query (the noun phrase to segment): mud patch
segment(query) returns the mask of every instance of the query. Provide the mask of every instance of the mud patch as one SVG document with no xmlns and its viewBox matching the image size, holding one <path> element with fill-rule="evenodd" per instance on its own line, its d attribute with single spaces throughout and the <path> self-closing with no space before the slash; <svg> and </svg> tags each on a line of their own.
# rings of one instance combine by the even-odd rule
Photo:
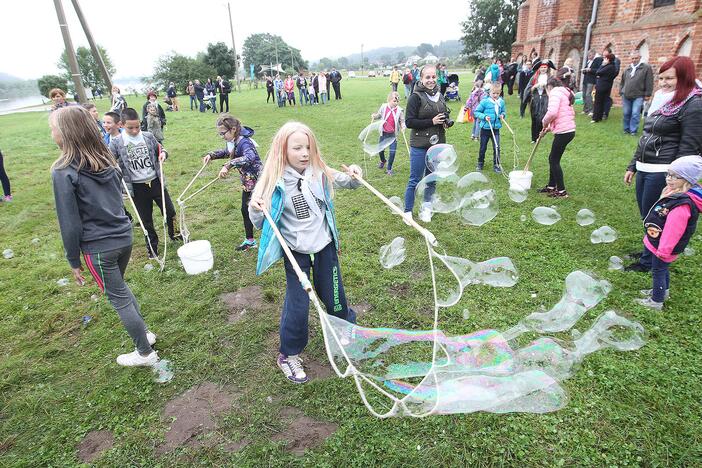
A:
<svg viewBox="0 0 702 468">
<path fill-rule="evenodd" d="M 242 319 L 247 312 L 261 310 L 265 308 L 264 293 L 263 289 L 260 285 L 255 285 L 240 289 L 236 292 L 221 294 L 220 298 L 229 311 L 228 319 L 228 323 L 234 323 Z"/>
<path fill-rule="evenodd" d="M 226 443 L 223 447 L 224 450 L 229 453 L 234 453 L 238 452 L 244 448 L 249 445 L 249 441 L 245 439 L 237 442 L 232 442 Z"/>
<path fill-rule="evenodd" d="M 168 402 L 163 413 L 164 420 L 171 422 L 165 437 L 165 442 L 158 447 L 156 451 L 159 455 L 171 451 L 180 446 L 198 447 L 205 444 L 198 437 L 212 432 L 217 429 L 217 416 L 230 409 L 236 396 L 230 393 L 211 382 L 206 382 L 188 390 L 183 394 Z"/>
<path fill-rule="evenodd" d="M 351 305 L 350 307 L 356 312 L 357 316 L 363 315 L 366 314 L 372 310 L 373 310 L 373 306 L 370 304 L 366 302 L 359 302 L 361 303 Z"/>
<path fill-rule="evenodd" d="M 319 446 L 339 428 L 337 424 L 317 420 L 307 416 L 299 409 L 292 407 L 284 407 L 281 411 L 281 419 L 286 422 L 286 427 L 281 433 L 275 434 L 272 438 L 273 441 L 286 441 L 286 450 L 298 456 L 303 455 L 305 451 Z"/>
<path fill-rule="evenodd" d="M 329 362 L 325 360 L 321 361 L 309 358 L 304 359 L 304 366 L 307 374 L 311 380 L 319 380 L 328 378 L 336 375 Z"/>
<path fill-rule="evenodd" d="M 394 284 L 388 288 L 392 296 L 396 298 L 404 298 L 408 297 L 411 291 L 410 285 L 407 283 L 402 283 L 398 284 Z"/>
<path fill-rule="evenodd" d="M 91 463 L 102 455 L 102 453 L 112 448 L 114 444 L 114 437 L 111 431 L 103 430 L 98 431 L 92 431 L 87 434 L 78 446 L 78 458 L 85 463 Z"/>
</svg>

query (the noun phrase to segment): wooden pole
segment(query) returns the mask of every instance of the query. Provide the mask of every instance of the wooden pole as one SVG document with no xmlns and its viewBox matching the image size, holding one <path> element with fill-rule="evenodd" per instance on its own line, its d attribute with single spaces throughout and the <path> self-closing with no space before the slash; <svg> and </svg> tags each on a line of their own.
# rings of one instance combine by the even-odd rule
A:
<svg viewBox="0 0 702 468">
<path fill-rule="evenodd" d="M 108 70 L 107 69 L 102 56 L 93 38 L 93 37 L 78 1 L 79 0 L 72 0 L 72 3 L 88 41 L 94 58 L 100 69 L 104 81 L 107 87 L 106 94 L 107 96 L 111 92 L 112 84 L 111 78 Z"/>
<path fill-rule="evenodd" d="M 58 19 L 66 50 L 71 76 L 73 82 L 80 102 L 86 102 L 87 100 L 85 91 L 82 82 L 82 78 L 73 46 L 65 16 L 61 0 L 54 0 L 54 3 Z"/>
</svg>

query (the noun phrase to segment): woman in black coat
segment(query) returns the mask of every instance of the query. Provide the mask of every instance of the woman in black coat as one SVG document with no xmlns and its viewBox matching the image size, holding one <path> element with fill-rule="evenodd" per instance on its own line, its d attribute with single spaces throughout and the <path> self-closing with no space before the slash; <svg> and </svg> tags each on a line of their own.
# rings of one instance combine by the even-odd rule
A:
<svg viewBox="0 0 702 468">
<path fill-rule="evenodd" d="M 605 104 L 610 96 L 614 80 L 618 73 L 615 64 L 615 54 L 609 53 L 603 57 L 602 65 L 596 72 L 595 96 L 592 122 L 597 122 L 601 121 L 604 113 Z"/>
</svg>

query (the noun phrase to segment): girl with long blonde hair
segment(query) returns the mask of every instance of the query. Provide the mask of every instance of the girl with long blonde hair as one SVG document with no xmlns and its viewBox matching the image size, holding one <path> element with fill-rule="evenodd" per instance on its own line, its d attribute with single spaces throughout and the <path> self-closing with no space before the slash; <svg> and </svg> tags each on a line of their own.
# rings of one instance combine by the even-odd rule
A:
<svg viewBox="0 0 702 468">
<path fill-rule="evenodd" d="M 158 360 L 158 356 L 151 346 L 155 343 L 156 335 L 148 331 L 140 313 L 139 304 L 124 280 L 124 275 L 131 254 L 132 244 L 132 226 L 123 208 L 121 174 L 113 157 L 103 141 L 98 128 L 89 112 L 79 105 L 57 109 L 50 116 L 51 135 L 62 153 L 52 166 L 51 170 L 57 215 L 66 256 L 77 284 L 84 285 L 83 268 L 80 256 L 82 252 L 86 265 L 98 286 L 107 296 L 136 346 L 136 351 L 117 356 L 118 364 L 126 366 L 154 365 Z"/>
<path fill-rule="evenodd" d="M 334 211 L 333 198 L 334 187 L 355 188 L 361 184 L 352 176 L 361 174 L 361 168 L 352 164 L 345 173 L 329 168 L 322 158 L 318 142 L 311 129 L 300 122 L 288 122 L 280 128 L 274 137 L 249 205 L 249 215 L 255 226 L 262 230 L 258 255 L 257 274 L 261 274 L 280 258 L 284 259 L 287 285 L 280 326 L 280 346 L 277 364 L 288 380 L 294 383 L 305 383 L 308 379 L 299 356 L 308 342 L 309 297 L 301 285 L 290 261 L 283 254 L 282 247 L 262 211 L 268 211 L 298 264 L 308 277 L 312 269 L 315 291 L 325 306 L 327 313 L 355 323 L 355 313 L 347 304 L 338 260 L 339 238 Z"/>
</svg>

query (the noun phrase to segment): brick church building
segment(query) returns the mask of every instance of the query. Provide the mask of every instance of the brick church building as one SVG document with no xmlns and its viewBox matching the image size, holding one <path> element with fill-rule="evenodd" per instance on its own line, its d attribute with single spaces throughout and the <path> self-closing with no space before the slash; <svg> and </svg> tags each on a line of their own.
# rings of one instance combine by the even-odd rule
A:
<svg viewBox="0 0 702 468">
<path fill-rule="evenodd" d="M 698 77 L 702 75 L 702 0 L 526 0 L 519 6 L 517 37 L 512 46 L 513 57 L 536 51 L 540 56 L 552 59 L 557 66 L 561 66 L 567 57 L 572 57 L 579 70 L 582 63 L 587 32 L 596 5 L 594 22 L 591 27 L 590 48 L 600 53 L 605 46 L 610 45 L 615 55 L 621 58 L 622 68 L 629 66 L 629 54 L 632 49 L 639 49 L 644 60 L 652 65 L 655 72 L 662 63 L 676 55 L 689 56 L 695 63 Z"/>
</svg>

